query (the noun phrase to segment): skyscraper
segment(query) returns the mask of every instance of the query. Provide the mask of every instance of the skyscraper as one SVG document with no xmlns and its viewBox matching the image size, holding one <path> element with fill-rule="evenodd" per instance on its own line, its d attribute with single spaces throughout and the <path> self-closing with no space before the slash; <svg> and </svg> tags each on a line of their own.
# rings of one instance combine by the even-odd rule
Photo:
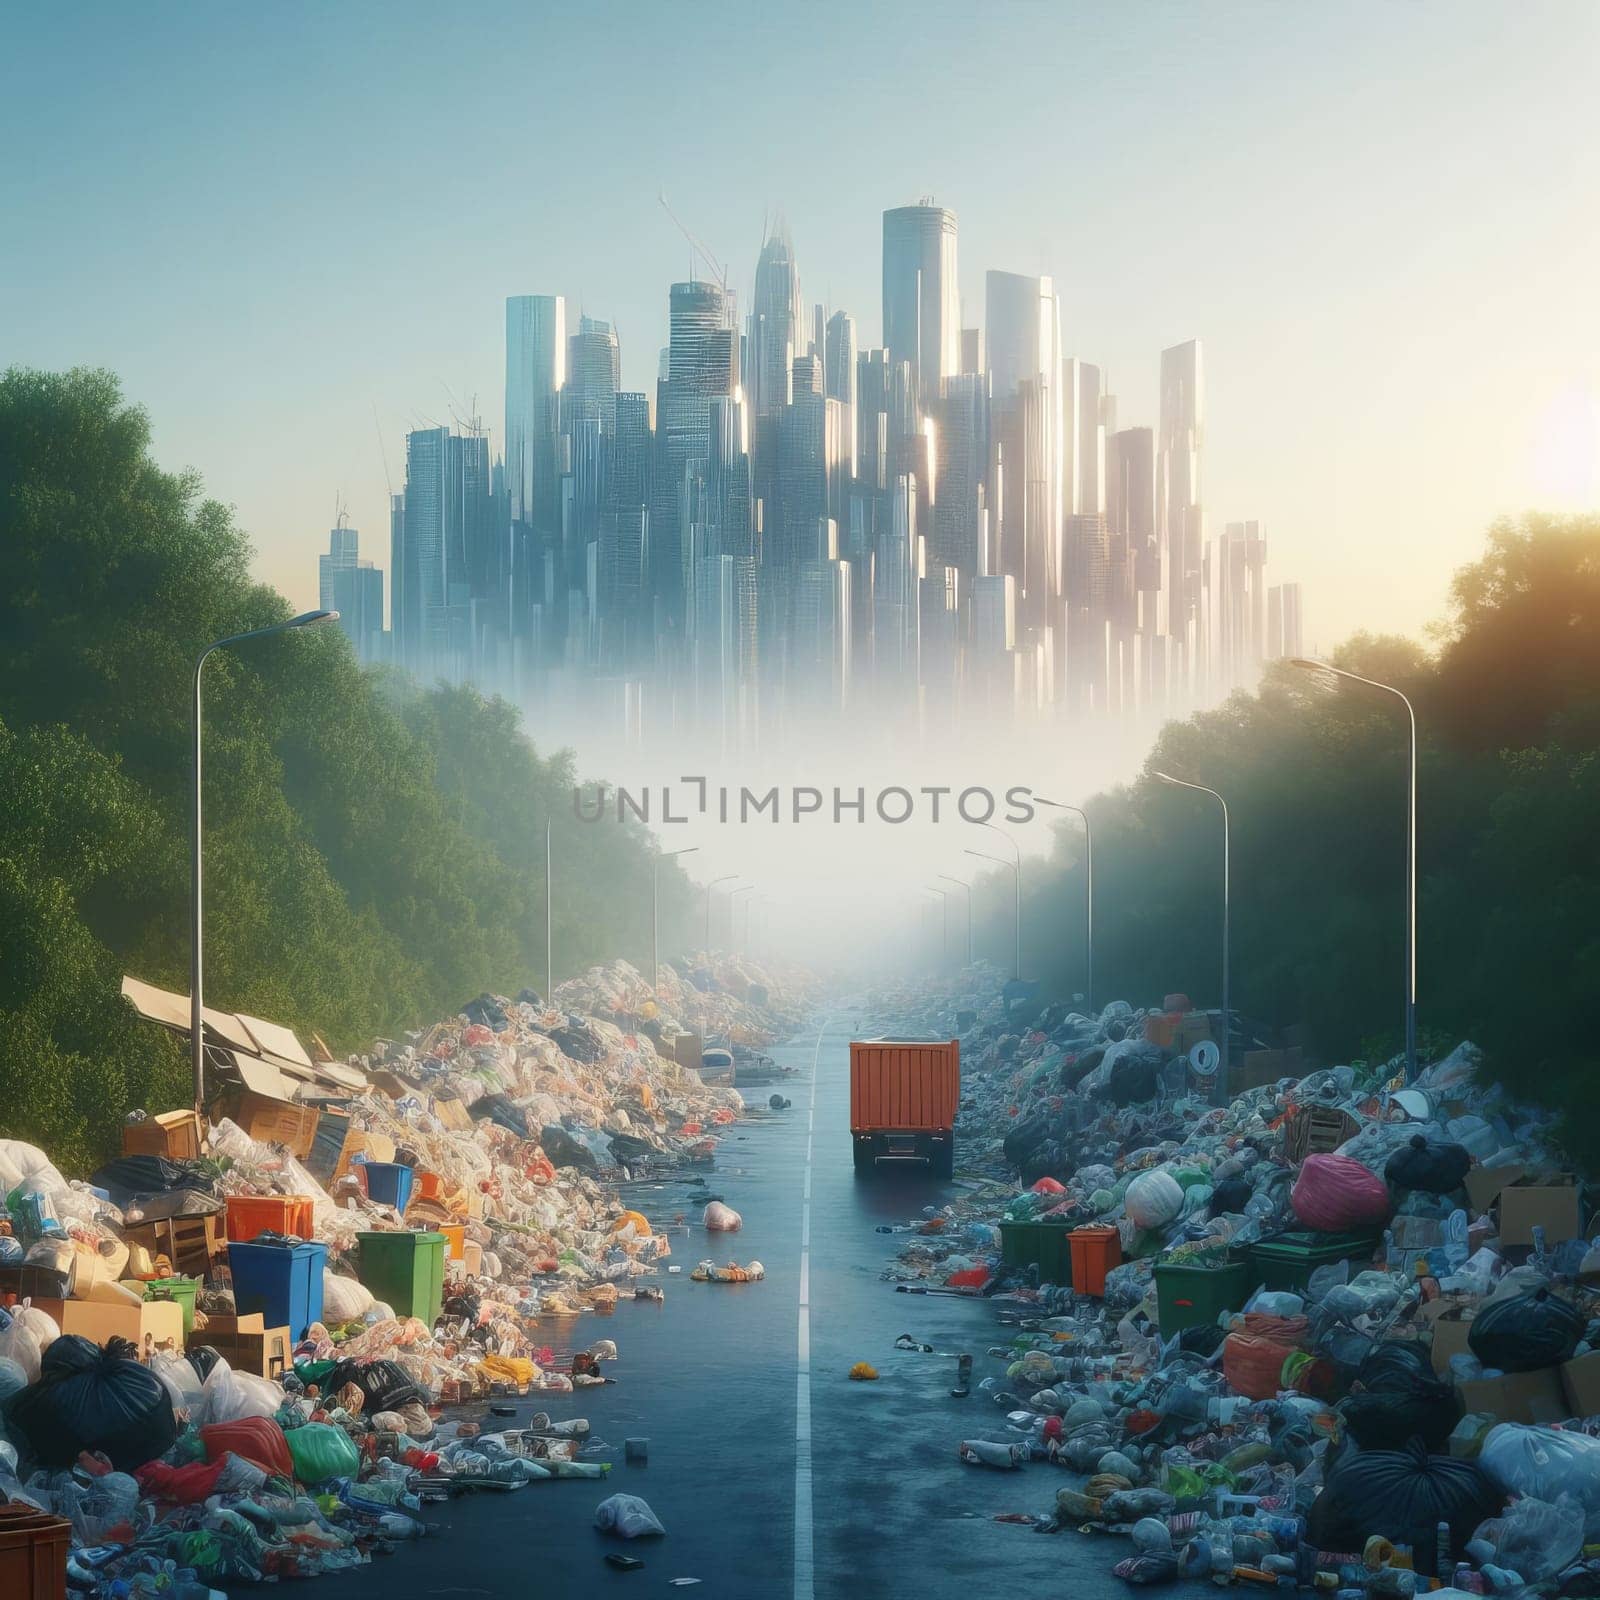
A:
<svg viewBox="0 0 1600 1600">
<path fill-rule="evenodd" d="M 610 323 L 582 315 L 577 331 L 569 338 L 567 378 L 561 405 L 562 426 L 570 432 L 578 422 L 597 421 L 607 436 L 614 430 L 617 394 L 620 387 L 620 346 L 617 334 Z"/>
<path fill-rule="evenodd" d="M 1204 424 L 1201 346 L 1197 339 L 1164 350 L 1161 357 L 1158 450 L 1156 464 L 1157 543 L 1162 569 L 1163 612 L 1162 631 L 1169 641 L 1171 671 L 1182 674 L 1186 682 L 1197 681 L 1204 668 L 1199 606 L 1204 550 L 1202 475 Z"/>
<path fill-rule="evenodd" d="M 957 220 L 954 212 L 926 200 L 916 205 L 886 210 L 883 214 L 882 281 L 883 340 L 892 361 L 911 363 L 914 393 L 922 401 L 939 395 L 943 379 L 961 372 L 959 296 L 957 273 Z"/>
<path fill-rule="evenodd" d="M 757 419 L 776 414 L 789 402 L 791 367 L 794 357 L 805 353 L 804 315 L 792 242 L 786 225 L 781 219 L 764 242 L 758 258 L 747 335 L 749 369 L 746 375 L 749 402 Z"/>
<path fill-rule="evenodd" d="M 506 307 L 505 457 L 510 519 L 548 534 L 556 532 L 559 502 L 557 439 L 560 431 L 560 395 L 566 380 L 568 348 L 565 299 L 561 295 L 508 296 Z"/>
<path fill-rule="evenodd" d="M 828 319 L 825 335 L 825 392 L 828 398 L 839 402 L 840 406 L 845 475 L 853 480 L 857 471 L 856 403 L 858 378 L 855 322 L 847 312 L 837 311 Z"/>
</svg>

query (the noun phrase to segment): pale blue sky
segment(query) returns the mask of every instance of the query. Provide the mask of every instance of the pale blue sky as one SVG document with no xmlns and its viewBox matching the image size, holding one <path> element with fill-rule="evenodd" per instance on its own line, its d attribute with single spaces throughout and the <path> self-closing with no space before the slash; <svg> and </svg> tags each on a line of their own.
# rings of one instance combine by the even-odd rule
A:
<svg viewBox="0 0 1600 1600">
<path fill-rule="evenodd" d="M 1274 576 L 1305 581 L 1311 636 L 1326 647 L 1355 626 L 1415 628 L 1439 612 L 1448 571 L 1477 552 L 1484 523 L 1500 509 L 1596 505 L 1600 322 L 1592 115 L 1600 11 L 1592 5 L 954 5 L 878 5 L 10 6 L 0 65 L 0 362 L 109 365 L 151 412 L 163 462 L 195 466 L 253 535 L 261 574 L 303 602 L 340 493 L 371 554 L 386 564 L 385 474 L 374 410 L 398 487 L 405 428 L 471 397 L 499 434 L 504 295 L 558 291 L 620 325 L 626 386 L 648 388 L 665 334 L 667 283 L 686 274 L 689 251 L 656 203 L 661 189 L 748 294 L 765 209 L 788 215 L 806 297 L 854 312 L 865 343 L 878 337 L 880 211 L 930 192 L 957 211 L 967 320 L 980 320 L 984 268 L 1052 272 L 1062 293 L 1067 350 L 1105 366 L 1125 423 L 1152 421 L 1159 348 L 1197 334 L 1205 341 L 1209 389 L 1208 510 L 1212 519 L 1264 518 Z"/>
</svg>

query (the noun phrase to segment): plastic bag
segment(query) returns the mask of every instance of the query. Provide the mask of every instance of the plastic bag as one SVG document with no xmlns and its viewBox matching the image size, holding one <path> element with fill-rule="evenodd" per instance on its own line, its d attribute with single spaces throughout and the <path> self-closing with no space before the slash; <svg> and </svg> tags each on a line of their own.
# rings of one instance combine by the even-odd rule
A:
<svg viewBox="0 0 1600 1600">
<path fill-rule="evenodd" d="M 354 1442 L 342 1428 L 329 1424 L 312 1422 L 290 1430 L 285 1436 L 289 1453 L 293 1459 L 295 1476 L 306 1484 L 319 1484 L 330 1478 L 354 1476 L 359 1471 L 360 1455 Z"/>
<path fill-rule="evenodd" d="M 1586 1321 L 1574 1305 L 1542 1288 L 1534 1292 L 1488 1302 L 1469 1323 L 1468 1346 L 1484 1365 L 1507 1372 L 1526 1372 L 1547 1368 L 1569 1360 L 1585 1332 Z"/>
<path fill-rule="evenodd" d="M 335 1326 L 361 1319 L 374 1303 L 374 1296 L 359 1281 L 324 1268 L 323 1319 L 325 1323 Z"/>
<path fill-rule="evenodd" d="M 1386 1221 L 1392 1207 L 1386 1183 L 1358 1161 L 1334 1153 L 1308 1156 L 1292 1189 L 1291 1203 L 1297 1217 L 1308 1227 L 1323 1232 L 1346 1232 Z"/>
<path fill-rule="evenodd" d="M 14 1398 L 7 1409 L 7 1429 L 26 1440 L 34 1457 L 46 1467 L 69 1467 L 83 1450 L 103 1452 L 118 1470 L 131 1471 L 167 1451 L 178 1432 L 169 1391 L 159 1378 L 136 1360 L 125 1359 L 118 1351 L 133 1348 L 117 1340 L 104 1350 L 78 1335 L 57 1339 L 43 1359 L 40 1381 Z"/>
<path fill-rule="evenodd" d="M 1600 1535 L 1600 1440 L 1583 1434 L 1515 1423 L 1502 1423 L 1493 1428 L 1485 1438 L 1478 1461 L 1490 1481 L 1503 1493 L 1527 1496 L 1553 1504 L 1568 1493 L 1584 1511 L 1586 1537 Z"/>
<path fill-rule="evenodd" d="M 1472 1163 L 1471 1154 L 1459 1144 L 1431 1141 L 1421 1134 L 1415 1134 L 1407 1145 L 1391 1156 L 1384 1170 L 1385 1179 L 1396 1187 L 1442 1195 L 1450 1194 L 1461 1186 Z"/>
<path fill-rule="evenodd" d="M 12 1361 L 22 1370 L 28 1383 L 36 1383 L 40 1375 L 42 1354 L 37 1338 L 9 1312 L 0 1309 L 0 1359 Z"/>
<path fill-rule="evenodd" d="M 614 1494 L 601 1502 L 595 1513 L 595 1526 L 602 1531 L 626 1539 L 665 1535 L 665 1528 L 644 1499 L 630 1494 Z"/>
<path fill-rule="evenodd" d="M 148 1363 L 149 1368 L 166 1386 L 171 1397 L 175 1413 L 182 1418 L 188 1418 L 202 1402 L 203 1384 L 194 1367 L 185 1356 L 159 1350 L 153 1353 Z"/>
<path fill-rule="evenodd" d="M 1412 1547 L 1417 1572 L 1436 1577 L 1437 1528 L 1441 1522 L 1450 1526 L 1450 1557 L 1459 1558 L 1478 1525 L 1499 1509 L 1502 1494 L 1478 1462 L 1431 1455 L 1416 1441 L 1402 1451 L 1366 1451 L 1346 1455 L 1328 1472 L 1325 1486 L 1311 1507 L 1308 1519 L 1309 1542 L 1321 1550 L 1361 1550 L 1373 1533 Z"/>
<path fill-rule="evenodd" d="M 205 1421 L 215 1423 L 235 1422 L 248 1417 L 273 1417 L 283 1401 L 283 1392 L 277 1384 L 253 1374 L 233 1371 L 225 1359 L 218 1357 L 203 1384 L 201 1415 Z"/>
<path fill-rule="evenodd" d="M 703 1215 L 703 1225 L 709 1231 L 736 1231 L 742 1227 L 742 1216 L 720 1201 L 711 1201 L 706 1206 Z"/>
<path fill-rule="evenodd" d="M 1160 1168 L 1140 1174 L 1130 1183 L 1124 1197 L 1126 1215 L 1141 1229 L 1152 1229 L 1166 1226 L 1178 1217 L 1184 1207 L 1184 1190 L 1171 1173 Z"/>
<path fill-rule="evenodd" d="M 247 1417 L 234 1422 L 208 1424 L 199 1430 L 208 1461 L 215 1461 L 230 1453 L 252 1462 L 269 1474 L 288 1477 L 294 1473 L 294 1463 L 283 1430 L 274 1419 L 266 1417 Z"/>
<path fill-rule="evenodd" d="M 1557 1575 L 1577 1559 L 1584 1543 L 1585 1517 L 1581 1507 L 1570 1497 L 1564 1495 L 1556 1505 L 1529 1496 L 1514 1500 L 1500 1516 L 1483 1523 L 1474 1534 L 1473 1545 L 1482 1542 L 1492 1547 L 1493 1564 L 1516 1571 L 1524 1580 L 1534 1584 Z"/>
</svg>

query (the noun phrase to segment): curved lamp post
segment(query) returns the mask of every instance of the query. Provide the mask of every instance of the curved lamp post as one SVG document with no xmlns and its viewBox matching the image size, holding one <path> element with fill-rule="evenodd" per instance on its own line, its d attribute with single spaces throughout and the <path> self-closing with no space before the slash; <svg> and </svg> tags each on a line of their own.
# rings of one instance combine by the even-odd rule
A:
<svg viewBox="0 0 1600 1600">
<path fill-rule="evenodd" d="M 1085 811 L 1078 807 L 1065 804 L 1036 795 L 1035 802 L 1050 808 L 1068 812 L 1078 817 L 1083 827 L 1085 842 L 1086 887 L 1085 894 L 1085 945 L 1086 951 L 1085 1002 L 1091 1014 L 1094 1012 L 1094 888 L 1093 836 L 1090 821 Z"/>
<path fill-rule="evenodd" d="M 970 968 L 973 961 L 972 903 L 972 882 L 950 875 L 942 873 L 938 875 L 942 880 L 961 886 L 966 892 L 966 918 L 965 965 Z"/>
<path fill-rule="evenodd" d="M 1288 665 L 1315 673 L 1324 673 L 1385 692 L 1397 698 L 1405 707 L 1409 722 L 1409 772 L 1408 776 L 1404 964 L 1404 1018 L 1407 1083 L 1413 1081 L 1417 1073 L 1416 1019 L 1417 809 L 1418 757 L 1416 716 L 1412 701 L 1398 688 L 1315 659 L 1297 657 L 1288 659 Z"/>
<path fill-rule="evenodd" d="M 1224 797 L 1216 790 L 1173 777 L 1161 771 L 1154 771 L 1153 776 L 1162 782 L 1212 796 L 1221 806 L 1223 825 L 1222 1011 L 1222 1028 L 1223 1034 L 1215 1097 L 1218 1104 L 1227 1105 L 1231 1039 L 1230 970 L 1231 828 L 1228 808 Z"/>
</svg>

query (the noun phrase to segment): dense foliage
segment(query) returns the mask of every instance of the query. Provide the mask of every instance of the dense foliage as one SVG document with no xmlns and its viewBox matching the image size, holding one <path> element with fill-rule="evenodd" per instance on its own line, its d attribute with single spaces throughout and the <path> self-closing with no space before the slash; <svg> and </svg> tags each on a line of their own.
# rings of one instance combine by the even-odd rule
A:
<svg viewBox="0 0 1600 1600">
<path fill-rule="evenodd" d="M 1455 577 L 1451 614 L 1431 655 L 1405 640 L 1355 636 L 1333 658 L 1338 665 L 1401 688 L 1415 703 L 1419 732 L 1419 1021 L 1426 1036 L 1481 1043 L 1497 1075 L 1520 1094 L 1573 1111 L 1592 1105 L 1600 1039 L 1588 1014 L 1600 984 L 1600 517 L 1528 516 L 1491 527 L 1484 556 Z M 1401 1044 L 1407 731 L 1404 707 L 1392 696 L 1276 663 L 1254 693 L 1162 730 L 1139 781 L 1088 801 L 1095 839 L 1097 996 L 1155 1001 L 1174 988 L 1216 1005 L 1220 993 L 1221 815 L 1214 800 L 1154 780 L 1157 769 L 1221 791 L 1232 815 L 1232 1003 L 1270 1026 L 1307 1023 L 1327 1060 L 1392 1052 Z M 1025 883 L 1025 971 L 1061 995 L 1083 988 L 1082 828 L 1070 817 L 1059 828 L 1053 857 Z M 988 953 L 1009 956 L 1010 876 L 985 882 Z M 1591 1118 L 1569 1118 L 1568 1141 L 1600 1157 L 1600 1135 Z"/>
<path fill-rule="evenodd" d="M 0 1133 L 37 1140 L 72 1165 L 104 1153 L 128 1107 L 186 1101 L 182 1046 L 136 1018 L 117 993 L 122 972 L 188 993 L 190 689 L 195 658 L 211 640 L 287 617 L 287 602 L 249 577 L 249 545 L 226 508 L 204 498 L 195 475 L 165 473 L 150 459 L 148 422 L 107 373 L 10 371 L 0 379 L 0 1043 Z M 556 977 L 617 954 L 648 960 L 651 836 L 640 828 L 583 828 L 571 814 L 571 757 L 537 752 L 510 707 L 456 686 L 425 687 L 360 665 L 340 630 L 328 626 L 250 642 L 213 654 L 205 670 L 206 998 L 351 1047 L 445 1016 L 478 990 L 544 986 L 544 821 L 552 819 Z M 664 926 L 690 926 L 690 887 L 675 866 L 662 874 Z"/>
</svg>

